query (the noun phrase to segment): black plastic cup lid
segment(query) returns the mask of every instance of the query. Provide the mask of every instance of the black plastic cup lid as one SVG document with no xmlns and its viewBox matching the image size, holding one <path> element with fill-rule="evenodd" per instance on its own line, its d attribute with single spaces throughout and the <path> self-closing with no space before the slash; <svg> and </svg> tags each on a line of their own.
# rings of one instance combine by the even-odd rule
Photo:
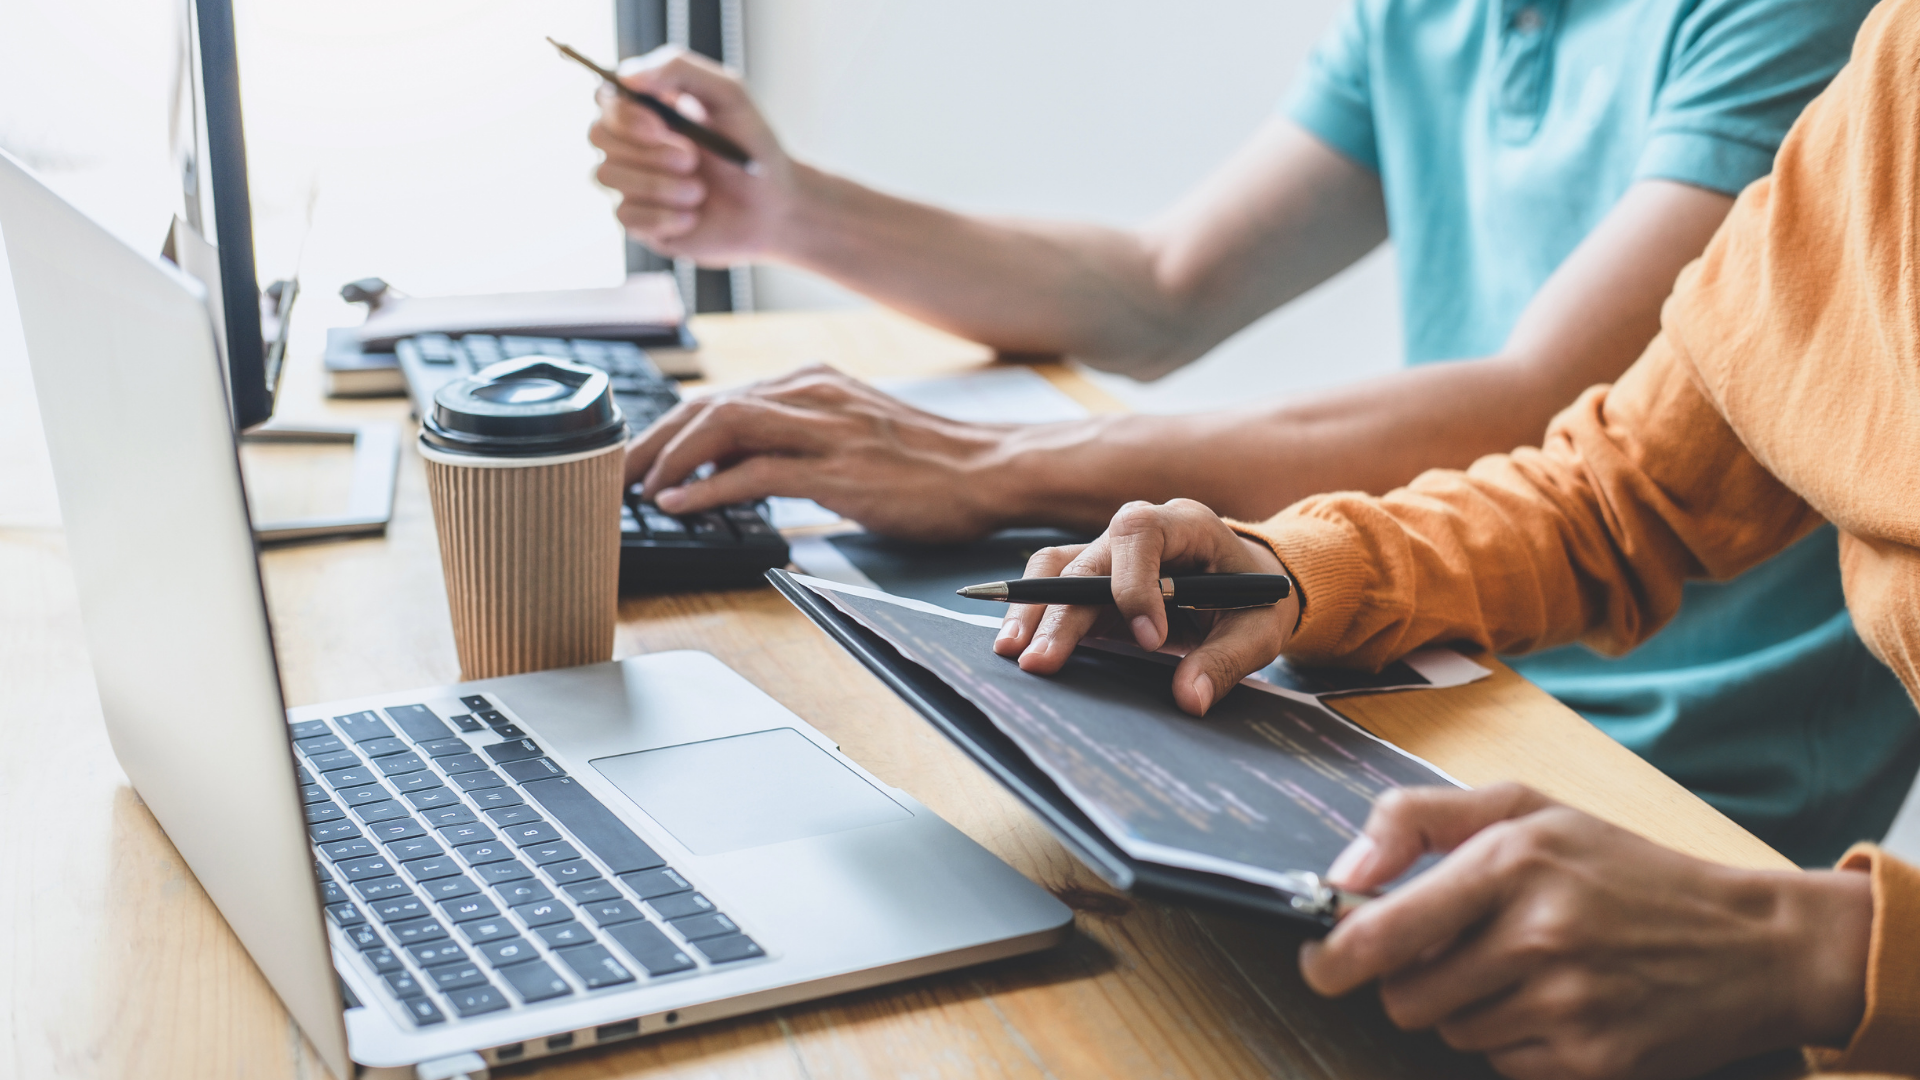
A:
<svg viewBox="0 0 1920 1080">
<path fill-rule="evenodd" d="M 597 449 L 625 440 L 626 420 L 613 400 L 608 375 L 590 367 L 536 355 L 499 361 L 471 376 L 448 382 L 435 393 L 431 414 L 423 419 L 421 439 L 441 451 L 493 457 L 551 456 Z"/>
</svg>

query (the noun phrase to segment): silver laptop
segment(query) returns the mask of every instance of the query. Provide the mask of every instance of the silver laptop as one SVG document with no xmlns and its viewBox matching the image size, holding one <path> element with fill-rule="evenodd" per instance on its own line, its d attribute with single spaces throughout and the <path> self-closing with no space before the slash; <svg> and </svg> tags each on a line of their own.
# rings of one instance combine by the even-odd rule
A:
<svg viewBox="0 0 1920 1080">
<path fill-rule="evenodd" d="M 122 245 L 0 152 L 0 224 L 50 449 L 103 712 L 116 754 L 139 793 L 333 1072 L 421 1080 L 484 1076 L 487 1068 L 1048 947 L 1068 933 L 1070 911 L 904 793 L 879 783 L 807 724 L 708 654 L 689 652 L 285 709 L 221 374 L 203 291 L 189 278 Z"/>
</svg>

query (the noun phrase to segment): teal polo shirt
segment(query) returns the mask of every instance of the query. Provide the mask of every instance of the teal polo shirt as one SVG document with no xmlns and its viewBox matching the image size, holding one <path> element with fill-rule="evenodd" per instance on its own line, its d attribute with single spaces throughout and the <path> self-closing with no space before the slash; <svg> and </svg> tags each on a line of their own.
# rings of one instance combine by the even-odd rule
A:
<svg viewBox="0 0 1920 1080">
<path fill-rule="evenodd" d="M 1842 66 L 1871 2 L 1850 0 L 1354 0 L 1316 48 L 1285 107 L 1290 117 L 1337 151 L 1380 175 L 1400 277 L 1407 361 L 1416 365 L 1495 353 L 1541 285 L 1634 181 L 1661 178 L 1732 194 L 1770 170 L 1774 151 L 1798 114 Z M 1691 582 L 1677 618 L 1631 654 L 1612 661 L 1576 645 L 1517 659 L 1514 666 L 1607 732 L 1792 858 L 1809 865 L 1829 863 L 1852 841 L 1883 836 L 1920 765 L 1920 719 L 1898 681 L 1864 649 L 1844 608 L 1834 530 L 1828 525 L 1774 559 L 1728 583 Z"/>
</svg>

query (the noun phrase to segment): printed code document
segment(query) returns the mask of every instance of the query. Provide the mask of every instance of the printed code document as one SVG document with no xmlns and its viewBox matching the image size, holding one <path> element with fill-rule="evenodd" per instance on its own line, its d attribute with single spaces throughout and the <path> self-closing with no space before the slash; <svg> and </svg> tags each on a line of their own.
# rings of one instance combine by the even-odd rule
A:
<svg viewBox="0 0 1920 1080">
<path fill-rule="evenodd" d="M 1290 892 L 1299 871 L 1322 872 L 1362 827 L 1374 800 L 1392 787 L 1458 784 L 1433 766 L 1371 735 L 1324 707 L 1312 696 L 1250 681 L 1234 688 L 1202 719 L 1184 714 L 1172 701 L 1170 659 L 1153 654 L 1084 647 L 1054 676 L 1031 675 L 991 651 L 998 622 L 827 580 L 797 579 L 971 701 L 1014 741 L 1120 848 L 1139 860 L 1220 874 Z"/>
</svg>

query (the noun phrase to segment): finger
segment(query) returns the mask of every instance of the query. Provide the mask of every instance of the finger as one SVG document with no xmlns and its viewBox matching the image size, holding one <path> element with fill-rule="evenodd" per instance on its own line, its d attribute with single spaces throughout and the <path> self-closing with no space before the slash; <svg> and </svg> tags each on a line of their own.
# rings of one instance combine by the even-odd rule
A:
<svg viewBox="0 0 1920 1080">
<path fill-rule="evenodd" d="M 1270 609 L 1222 612 L 1203 642 L 1184 656 L 1175 673 L 1173 687 L 1176 704 L 1191 715 L 1202 716 L 1243 679 L 1273 662 L 1285 644 L 1285 635 Z"/>
<path fill-rule="evenodd" d="M 683 95 L 692 97 L 706 114 L 701 121 L 748 144 L 749 149 L 772 140 L 749 95 L 738 79 L 713 61 L 672 45 L 620 63 L 617 73 L 620 82 L 628 87 L 655 96 L 687 113 L 692 111 L 680 102 Z"/>
<path fill-rule="evenodd" d="M 1502 839 L 1510 837 L 1515 824 L 1497 819 L 1470 834 L 1447 858 L 1392 893 L 1363 906 L 1341 921 L 1317 949 L 1302 950 L 1302 971 L 1310 985 L 1324 994 L 1341 994 L 1363 983 L 1408 968 L 1497 911 L 1512 887 L 1512 872 L 1499 861 Z M 1460 830 L 1442 826 L 1442 836 Z M 1428 805 L 1449 806 L 1436 801 Z"/>
<path fill-rule="evenodd" d="M 609 159 L 595 170 L 595 179 L 604 186 L 620 193 L 628 203 L 671 210 L 695 210 L 704 203 L 708 194 L 707 186 L 697 177 L 682 176 L 618 164 Z"/>
<path fill-rule="evenodd" d="M 772 455 L 757 455 L 716 471 L 707 477 L 693 479 L 661 495 L 671 494 L 671 513 L 688 514 L 736 503 L 756 500 L 773 495 L 791 495 L 811 498 L 815 493 L 807 485 L 813 471 L 802 460 Z"/>
<path fill-rule="evenodd" d="M 1525 1035 L 1508 1026 L 1484 1023 L 1474 1029 L 1472 1017 L 1492 1009 L 1496 1015 L 1512 1017 L 1511 1011 L 1497 1012 L 1499 1002 L 1519 991 L 1531 971 L 1512 948 L 1503 928 L 1503 916 L 1495 916 L 1492 925 L 1469 933 L 1466 937 L 1434 959 L 1387 975 L 1381 982 L 1381 1000 L 1389 1017 L 1404 1030 L 1421 1030 L 1447 1021 L 1462 1024 L 1461 1031 L 1478 1030 L 1488 1039 L 1496 1030 L 1511 1034 L 1472 1047 L 1481 1050 L 1512 1043 Z"/>
<path fill-rule="evenodd" d="M 1163 557 L 1167 544 L 1167 511 L 1142 500 L 1125 504 L 1114 516 L 1107 531 L 1111 554 L 1113 589 L 1116 605 L 1132 630 L 1135 641 L 1144 649 L 1157 650 L 1166 642 L 1169 632 L 1165 603 L 1160 585 Z"/>
<path fill-rule="evenodd" d="M 656 115 L 611 96 L 602 116 L 589 127 L 589 142 L 602 151 L 607 159 L 688 176 L 698 171 L 699 162 L 698 151 L 691 140 L 669 130 Z"/>
<path fill-rule="evenodd" d="M 1551 800 L 1520 784 L 1500 783 L 1471 791 L 1439 786 L 1396 789 L 1381 796 L 1375 803 L 1361 837 L 1347 848 L 1328 871 L 1328 878 L 1340 887 L 1359 892 L 1370 892 L 1402 875 L 1420 857 L 1430 852 L 1449 852 L 1494 822 L 1523 816 L 1553 804 Z"/>
<path fill-rule="evenodd" d="M 630 485 L 641 479 L 652 465 L 660 452 L 686 425 L 694 420 L 707 406 L 706 398 L 678 403 L 629 443 L 626 455 L 624 484 Z"/>
<path fill-rule="evenodd" d="M 645 492 L 669 512 L 677 512 L 675 500 L 668 491 L 701 465 L 761 453 L 811 455 L 835 443 L 835 418 L 803 412 L 749 395 L 729 395 L 713 401 L 667 442 L 643 480 Z"/>
<path fill-rule="evenodd" d="M 1030 641 L 1046 610 L 1046 605 L 1034 604 L 1019 604 L 1010 606 L 994 644 L 994 650 L 999 655 L 1011 658 L 1018 657 Z M 1047 577 L 1058 576 L 1063 568 L 1083 551 L 1088 545 L 1064 545 L 1039 549 L 1030 557 L 1023 573 L 1024 577 Z"/>
<path fill-rule="evenodd" d="M 1488 990 L 1456 1009 L 1433 1018 L 1421 1026 L 1432 1026 L 1451 1047 L 1472 1052 L 1486 1052 L 1512 1046 L 1544 1035 L 1548 1026 L 1547 1011 L 1540 988 L 1530 984 L 1510 981 L 1509 985 Z M 1483 987 L 1493 980 L 1483 980 L 1478 984 Z"/>
<path fill-rule="evenodd" d="M 1071 656 L 1076 645 L 1090 632 L 1105 609 L 1104 605 L 1050 605 L 1045 610 L 1027 646 L 1020 654 L 1019 663 L 1023 670 L 1038 674 L 1051 674 L 1058 671 Z M 1061 569 L 1060 576 L 1096 576 L 1106 574 L 1109 568 L 1109 551 L 1105 544 L 1097 542 L 1088 545 Z"/>
</svg>

